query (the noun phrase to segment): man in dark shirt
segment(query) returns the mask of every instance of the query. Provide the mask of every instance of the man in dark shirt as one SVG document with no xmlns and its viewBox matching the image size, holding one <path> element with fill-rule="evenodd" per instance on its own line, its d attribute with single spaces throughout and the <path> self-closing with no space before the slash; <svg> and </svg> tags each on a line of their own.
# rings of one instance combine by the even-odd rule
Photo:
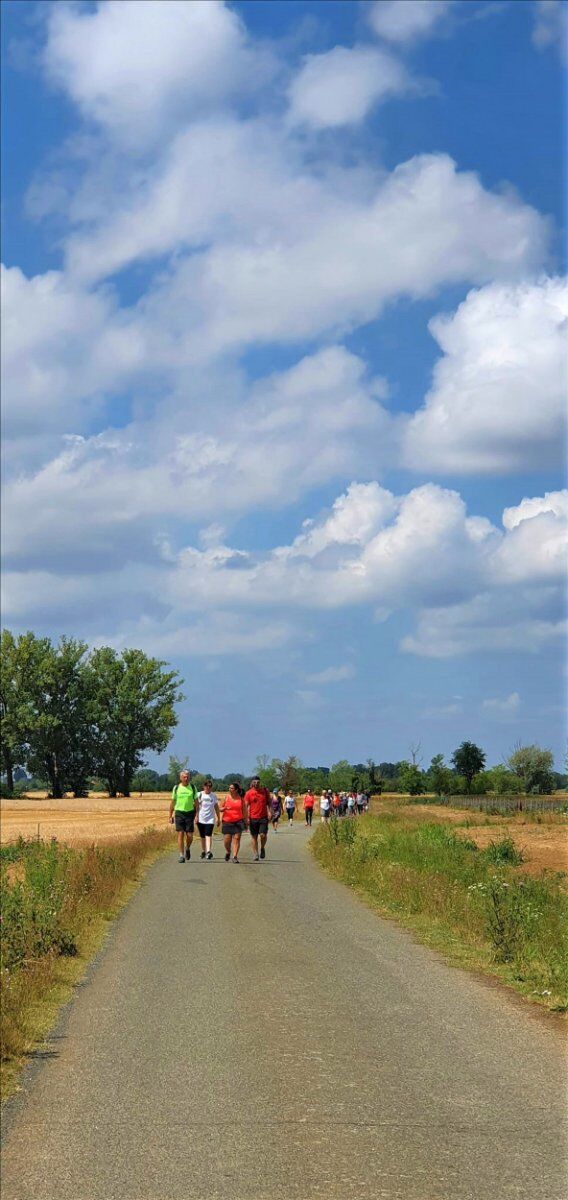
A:
<svg viewBox="0 0 568 1200">
<path fill-rule="evenodd" d="M 265 848 L 268 834 L 269 807 L 270 794 L 267 788 L 261 786 L 259 777 L 252 777 L 249 790 L 245 793 L 245 802 L 248 807 L 250 831 L 254 857 L 254 861 L 266 858 L 266 852 Z M 260 839 L 260 854 L 259 851 L 259 837 Z"/>
</svg>

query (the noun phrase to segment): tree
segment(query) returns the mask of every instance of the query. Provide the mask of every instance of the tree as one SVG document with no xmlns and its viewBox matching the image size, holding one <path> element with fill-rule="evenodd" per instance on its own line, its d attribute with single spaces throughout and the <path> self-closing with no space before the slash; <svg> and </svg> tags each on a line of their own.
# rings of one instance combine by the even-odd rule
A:
<svg viewBox="0 0 568 1200">
<path fill-rule="evenodd" d="M 280 788 L 287 794 L 292 791 L 296 791 L 298 787 L 298 774 L 301 767 L 300 760 L 295 756 L 291 755 L 286 760 L 274 759 L 273 764 L 277 774 L 277 781 Z"/>
<path fill-rule="evenodd" d="M 523 791 L 523 782 L 520 777 L 513 772 L 508 770 L 505 766 L 500 765 L 491 769 L 485 773 L 488 783 L 488 790 L 498 795 L 504 795 L 509 794 L 513 795 Z"/>
<path fill-rule="evenodd" d="M 554 789 L 553 765 L 553 755 L 551 751 L 543 749 L 534 744 L 525 746 L 517 744 L 506 765 L 522 780 L 522 790 L 527 793 L 547 794 Z"/>
<path fill-rule="evenodd" d="M 166 749 L 177 721 L 174 705 L 183 698 L 179 688 L 181 681 L 176 670 L 164 670 L 166 664 L 160 660 L 146 656 L 141 650 L 124 650 L 120 655 L 109 646 L 94 651 L 88 664 L 93 683 L 93 730 L 98 771 L 107 781 L 109 793 L 113 797 L 119 792 L 128 797 L 134 772 L 144 765 L 143 752 L 150 749 L 160 753 Z"/>
<path fill-rule="evenodd" d="M 451 794 L 452 790 L 454 777 L 452 771 L 445 765 L 443 753 L 433 756 L 427 775 L 428 787 L 438 796 Z"/>
<path fill-rule="evenodd" d="M 259 776 L 261 785 L 272 791 L 277 787 L 279 776 L 278 770 L 274 760 L 270 760 L 267 754 L 257 756 L 256 761 L 255 773 Z"/>
<path fill-rule="evenodd" d="M 37 663 L 28 734 L 28 749 L 27 762 L 31 770 L 47 779 L 51 795 L 55 798 L 61 798 L 67 790 L 73 790 L 76 795 L 86 795 L 87 781 L 94 767 L 92 740 L 89 722 L 89 682 L 85 659 L 87 648 L 85 643 L 76 639 L 63 637 L 55 648 L 48 639 L 43 639 Z"/>
<path fill-rule="evenodd" d="M 366 762 L 369 782 L 369 794 L 381 795 L 384 788 L 384 780 L 382 777 L 380 769 L 370 757 Z"/>
<path fill-rule="evenodd" d="M 6 789 L 9 794 L 13 793 L 17 767 L 22 767 L 27 761 L 30 730 L 41 692 L 41 677 L 40 666 L 52 646 L 47 638 L 39 639 L 31 632 L 16 637 L 8 630 L 2 630 L 0 645 L 0 736 L 2 752 L 2 769 L 6 776 Z"/>
<path fill-rule="evenodd" d="M 465 777 L 467 792 L 471 792 L 471 786 L 474 776 L 483 770 L 485 765 L 486 757 L 485 753 L 476 745 L 469 741 L 464 741 L 455 751 L 452 757 L 452 761 L 457 772 Z"/>
<path fill-rule="evenodd" d="M 348 791 L 352 788 L 353 773 L 353 769 L 347 760 L 341 760 L 331 766 L 330 773 L 330 781 L 329 785 L 334 792 Z"/>
<path fill-rule="evenodd" d="M 169 765 L 168 770 L 169 784 L 172 788 L 178 783 L 180 775 L 184 770 L 188 769 L 189 759 L 188 755 L 183 760 L 173 755 L 169 755 Z"/>
<path fill-rule="evenodd" d="M 415 795 L 423 794 L 425 790 L 425 785 L 424 774 L 415 763 L 410 763 L 403 760 L 400 764 L 400 770 L 398 782 L 401 790 L 404 794 Z"/>
<path fill-rule="evenodd" d="M 159 791 L 160 776 L 156 771 L 148 768 L 142 768 L 133 776 L 131 785 L 132 789 L 139 792 L 139 794 L 155 792 Z"/>
</svg>

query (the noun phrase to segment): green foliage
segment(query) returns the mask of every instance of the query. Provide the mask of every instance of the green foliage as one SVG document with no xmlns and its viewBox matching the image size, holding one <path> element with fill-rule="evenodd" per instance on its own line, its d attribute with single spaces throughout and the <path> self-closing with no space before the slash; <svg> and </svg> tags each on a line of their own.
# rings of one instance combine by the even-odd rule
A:
<svg viewBox="0 0 568 1200">
<path fill-rule="evenodd" d="M 93 743 L 95 748 L 96 770 L 106 779 L 110 796 L 120 792 L 129 796 L 134 773 L 144 764 L 143 751 L 150 750 L 161 752 L 166 748 L 177 721 L 174 705 L 183 698 L 179 690 L 180 678 L 175 670 L 164 670 L 165 662 L 146 656 L 141 650 L 124 650 L 120 655 L 111 647 L 103 647 L 92 652 L 88 665 L 91 686 Z"/>
<path fill-rule="evenodd" d="M 255 772 L 260 778 L 261 785 L 272 791 L 276 789 L 279 784 L 279 772 L 275 760 L 269 760 L 269 755 L 261 755 L 256 758 Z"/>
<path fill-rule="evenodd" d="M 512 838 L 510 837 L 504 837 L 498 841 L 491 841 L 483 852 L 487 860 L 495 864 L 500 864 L 519 865 L 524 861 L 522 852 L 518 850 Z"/>
<path fill-rule="evenodd" d="M 278 786 L 285 792 L 297 792 L 299 785 L 299 777 L 301 769 L 301 764 L 298 758 L 293 755 L 284 760 L 278 759 L 272 760 L 272 765 L 276 773 L 277 781 Z"/>
<path fill-rule="evenodd" d="M 71 956 L 77 953 L 83 934 L 97 914 L 107 914 L 116 900 L 125 881 L 135 877 L 143 858 L 169 842 L 169 835 L 148 830 L 136 837 L 109 847 L 90 847 L 78 850 L 60 846 L 54 839 L 49 843 L 21 839 L 16 843 L 0 847 L 0 878 L 3 900 L 0 968 L 1 998 L 0 1010 L 2 1057 L 7 1060 L 26 1049 L 28 1012 L 41 998 L 52 977 L 54 966 L 60 956 Z"/>
<path fill-rule="evenodd" d="M 486 758 L 485 753 L 475 744 L 469 741 L 464 741 L 456 750 L 451 758 L 457 773 L 463 776 L 466 781 L 466 787 L 468 792 L 472 792 L 472 783 L 474 776 L 478 775 L 484 769 Z"/>
<path fill-rule="evenodd" d="M 347 760 L 341 760 L 331 766 L 329 778 L 329 787 L 335 792 L 348 791 L 352 788 L 353 774 L 353 769 Z"/>
<path fill-rule="evenodd" d="M 6 789 L 9 796 L 14 790 L 14 771 L 17 766 L 22 766 L 27 762 L 29 737 L 41 694 L 41 673 L 42 667 L 52 647 L 48 639 L 38 639 L 31 631 L 16 638 L 6 629 L 1 633 L 0 648 L 0 734 L 3 771 L 6 775 Z"/>
<path fill-rule="evenodd" d="M 426 782 L 424 774 L 416 764 L 401 761 L 398 779 L 399 789 L 405 794 L 415 796 L 423 794 L 426 790 Z"/>
<path fill-rule="evenodd" d="M 487 779 L 488 784 L 487 791 L 500 795 L 515 795 L 524 791 L 523 781 L 518 775 L 508 769 L 504 766 L 500 765 L 495 767 L 484 773 Z"/>
<path fill-rule="evenodd" d="M 511 772 L 515 773 L 522 781 L 522 790 L 527 793 L 538 794 L 548 794 L 554 790 L 555 780 L 553 770 L 553 756 L 551 751 L 543 749 L 533 744 L 525 746 L 517 745 L 510 757 L 507 764 Z"/>
<path fill-rule="evenodd" d="M 518 852 L 507 838 L 484 850 L 457 833 L 454 827 L 427 823 L 410 825 L 402 812 L 365 817 L 357 821 L 333 821 L 317 829 L 311 843 L 316 856 L 331 872 L 371 897 L 387 911 L 420 923 L 418 927 L 438 938 L 457 939 L 481 961 L 507 964 L 507 977 L 532 994 L 549 997 L 550 1007 L 563 1008 L 568 1004 L 568 897 L 561 877 L 550 875 L 537 879 L 517 874 Z"/>
<path fill-rule="evenodd" d="M 452 771 L 446 766 L 443 754 L 438 754 L 432 758 L 426 777 L 427 788 L 433 792 L 439 797 L 451 794 L 453 789 L 455 776 Z"/>
<path fill-rule="evenodd" d="M 78 795 L 86 795 L 88 777 L 92 769 L 92 740 L 89 719 L 89 680 L 85 670 L 86 644 L 78 640 L 64 637 L 56 648 L 45 639 L 43 655 L 36 668 L 34 706 L 28 733 L 29 746 L 26 762 L 31 769 L 46 777 L 52 797 L 59 798 L 69 789 Z"/>
</svg>

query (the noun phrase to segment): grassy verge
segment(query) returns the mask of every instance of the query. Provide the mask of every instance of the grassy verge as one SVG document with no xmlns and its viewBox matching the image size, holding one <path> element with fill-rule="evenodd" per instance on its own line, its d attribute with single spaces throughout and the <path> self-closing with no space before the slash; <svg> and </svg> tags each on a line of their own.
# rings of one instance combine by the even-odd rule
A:
<svg viewBox="0 0 568 1200">
<path fill-rule="evenodd" d="M 112 845 L 72 849 L 56 842 L 20 841 L 0 848 L 0 872 L 2 891 L 2 934 L 0 946 L 0 1033 L 3 1097 L 13 1090 L 23 1058 L 43 1041 L 62 1004 L 66 1001 L 102 941 L 110 920 L 131 894 L 145 866 L 172 842 L 169 834 L 150 829 L 137 836 Z"/>
<path fill-rule="evenodd" d="M 314 856 L 329 873 L 354 888 L 387 915 L 395 916 L 415 931 L 422 940 L 445 953 L 456 964 L 492 973 L 530 998 L 557 1012 L 568 1010 L 568 895 L 565 875 L 549 873 L 534 879 L 518 870 L 521 856 L 510 838 L 504 838 L 481 850 L 474 842 L 456 834 L 455 827 L 437 823 L 410 823 L 401 812 L 352 820 L 334 821 L 317 829 L 311 843 Z"/>
</svg>

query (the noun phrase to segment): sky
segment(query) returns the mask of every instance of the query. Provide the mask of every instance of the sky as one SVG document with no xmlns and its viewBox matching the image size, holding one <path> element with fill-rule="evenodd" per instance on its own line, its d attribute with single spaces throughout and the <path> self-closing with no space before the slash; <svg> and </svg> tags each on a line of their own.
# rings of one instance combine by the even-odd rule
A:
<svg viewBox="0 0 568 1200">
<path fill-rule="evenodd" d="M 567 7 L 556 0 L 281 0 L 111 0 L 46 3 L 3 0 L 3 624 L 16 631 L 79 636 L 91 645 L 136 646 L 174 665 L 185 681 L 172 750 L 204 771 L 251 770 L 258 754 L 298 755 L 307 765 L 403 759 L 419 741 L 424 764 L 469 738 L 484 747 L 489 764 L 503 761 L 519 740 L 551 747 L 562 770 L 565 743 L 566 643 L 564 571 L 568 504 L 566 481 L 565 83 Z"/>
</svg>

